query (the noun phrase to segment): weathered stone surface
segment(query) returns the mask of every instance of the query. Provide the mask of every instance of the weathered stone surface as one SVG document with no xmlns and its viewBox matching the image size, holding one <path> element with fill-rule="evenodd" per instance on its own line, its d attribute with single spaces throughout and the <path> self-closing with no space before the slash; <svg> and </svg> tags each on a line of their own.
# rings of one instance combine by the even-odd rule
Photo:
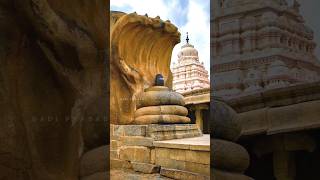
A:
<svg viewBox="0 0 320 180">
<path fill-rule="evenodd" d="M 191 162 L 202 164 L 204 164 L 209 165 L 210 163 L 210 152 L 206 151 L 201 151 L 188 150 L 186 151 L 185 152 L 186 157 L 186 161 Z"/>
<path fill-rule="evenodd" d="M 117 150 L 111 150 L 109 151 L 110 153 L 110 158 L 117 159 L 119 158 L 119 151 Z"/>
<path fill-rule="evenodd" d="M 243 125 L 243 131 L 244 135 L 250 135 L 260 133 L 276 134 L 281 133 L 309 129 L 313 129 L 319 127 L 320 125 L 319 117 L 320 113 L 320 100 L 313 100 L 315 101 L 303 102 L 299 103 L 285 106 L 271 107 L 245 112 L 239 114 L 239 118 Z M 258 116 L 261 118 L 256 118 Z"/>
<path fill-rule="evenodd" d="M 109 161 L 109 147 L 107 146 L 103 146 L 85 153 L 81 159 L 80 171 L 80 175 L 81 177 L 86 176 L 88 176 L 95 173 L 108 171 L 107 170 L 108 166 L 108 163 L 105 163 Z"/>
<path fill-rule="evenodd" d="M 195 124 L 182 124 L 166 125 L 150 124 L 152 125 L 148 125 L 147 134 L 148 137 L 152 137 L 153 139 L 158 141 L 161 140 L 177 139 L 184 138 L 197 137 L 202 135 L 201 131 L 199 130 Z"/>
<path fill-rule="evenodd" d="M 212 157 L 211 158 L 211 162 L 212 166 L 220 169 L 227 170 L 233 172 L 238 172 L 242 173 L 243 172 L 248 168 L 249 164 L 249 155 L 247 151 L 241 146 L 232 142 L 224 141 L 225 140 L 212 139 L 211 146 L 211 153 Z"/>
<path fill-rule="evenodd" d="M 210 139 L 209 135 L 203 135 L 203 136 L 188 138 L 180 139 L 164 140 L 158 141 L 154 141 L 154 146 L 157 148 L 162 148 L 179 149 L 192 150 L 197 151 L 201 151 L 210 152 Z"/>
<path fill-rule="evenodd" d="M 136 124 L 167 124 L 184 123 L 190 123 L 191 121 L 189 117 L 176 115 L 145 115 L 137 117 L 136 117 L 133 123 Z"/>
<path fill-rule="evenodd" d="M 147 87 L 144 91 L 146 92 L 151 91 L 169 91 L 170 89 L 168 87 L 164 86 L 152 86 L 148 88 Z"/>
<path fill-rule="evenodd" d="M 211 175 L 210 173 L 211 179 L 216 180 L 253 180 L 253 179 L 249 177 L 242 174 L 236 173 L 227 172 L 215 169 L 211 169 Z"/>
<path fill-rule="evenodd" d="M 131 162 L 133 170 L 144 173 L 148 174 L 155 173 L 159 173 L 160 171 L 160 166 L 152 164 L 146 163 Z"/>
<path fill-rule="evenodd" d="M 229 140 L 233 141 L 237 140 L 241 133 L 241 129 L 240 122 L 238 121 L 236 112 L 224 102 L 214 97 L 210 104 L 211 109 L 210 114 L 212 121 L 210 124 L 211 129 L 210 127 L 212 137 L 215 138 Z"/>
<path fill-rule="evenodd" d="M 166 125 L 150 124 L 152 125 L 148 125 L 148 129 L 147 130 L 148 134 L 154 132 L 170 131 L 187 130 L 194 130 L 198 129 L 196 125 L 194 124 L 178 124 L 170 125 Z"/>
<path fill-rule="evenodd" d="M 127 146 L 141 146 L 152 147 L 153 145 L 153 139 L 148 137 L 132 136 L 121 136 L 120 141 L 121 139 L 122 145 Z"/>
<path fill-rule="evenodd" d="M 110 173 L 111 180 L 172 180 L 171 178 L 167 178 L 163 176 L 159 176 L 161 175 L 157 173 L 151 174 L 146 174 L 138 172 L 132 171 L 134 170 L 130 170 L 124 169 L 126 170 L 116 169 L 112 169 Z"/>
<path fill-rule="evenodd" d="M 187 171 L 204 175 L 210 175 L 210 141 L 209 136 L 206 137 L 201 137 L 185 139 L 170 140 L 164 141 L 155 141 L 158 142 L 163 142 L 163 144 L 159 143 L 159 147 L 156 143 L 155 145 L 155 164 L 161 165 L 161 167 Z M 200 145 L 205 145 L 207 146 L 206 150 L 192 150 L 191 146 L 197 146 Z"/>
<path fill-rule="evenodd" d="M 120 159 L 124 160 L 133 161 L 137 162 L 150 163 L 151 157 L 151 152 L 150 148 L 149 148 L 142 146 L 123 146 L 119 149 Z"/>
<path fill-rule="evenodd" d="M 155 140 L 162 140 L 173 139 L 182 138 L 197 137 L 202 135 L 201 131 L 199 130 L 195 124 L 183 124 L 161 125 L 157 124 L 141 125 L 112 125 L 111 123 L 110 128 L 111 139 L 120 141 L 122 135 L 123 136 L 136 136 L 149 137 Z"/>
<path fill-rule="evenodd" d="M 163 176 L 168 177 L 173 179 L 182 180 L 209 180 L 210 178 L 209 176 L 205 176 L 200 174 L 194 173 L 193 173 L 186 171 L 179 170 L 166 168 L 161 168 L 160 173 Z M 221 179 L 216 179 L 219 180 Z"/>
<path fill-rule="evenodd" d="M 117 140 L 111 140 L 110 145 L 110 150 L 117 150 L 119 146 L 120 148 L 121 145 L 121 141 Z"/>
<path fill-rule="evenodd" d="M 179 139 L 186 138 L 197 137 L 202 135 L 202 133 L 198 130 L 189 130 L 187 131 L 175 131 L 157 132 L 151 133 L 150 136 L 151 137 L 155 140 L 157 141 L 164 140 Z"/>
<path fill-rule="evenodd" d="M 200 174 L 208 176 L 210 176 L 210 165 L 207 164 L 197 163 L 187 161 L 185 164 L 185 171 L 187 171 Z"/>
<path fill-rule="evenodd" d="M 186 161 L 188 160 L 175 160 L 178 159 L 183 159 L 183 157 L 181 155 L 180 158 L 174 158 L 170 157 L 170 154 L 167 154 L 168 157 L 160 157 L 156 155 L 156 164 L 161 166 L 161 168 L 168 168 L 172 169 L 181 170 L 204 175 L 210 175 L 210 165 L 208 164 L 197 163 Z"/>
<path fill-rule="evenodd" d="M 110 169 L 131 169 L 132 167 L 131 163 L 130 162 L 126 160 L 114 159 L 111 158 L 110 161 Z"/>
<path fill-rule="evenodd" d="M 148 91 L 140 94 L 139 95 L 137 99 L 136 105 L 137 109 L 144 107 L 152 106 L 167 105 L 178 105 L 183 106 L 185 105 L 184 101 L 184 97 L 180 94 L 172 91 Z"/>
<path fill-rule="evenodd" d="M 137 95 L 145 90 L 144 88 L 154 85 L 154 79 L 156 74 L 162 74 L 166 82 L 165 86 L 171 88 L 172 78 L 172 74 L 170 70 L 171 53 L 173 48 L 180 40 L 180 34 L 174 25 L 167 21 L 163 21 L 159 18 L 151 18 L 143 15 L 141 16 L 134 13 L 128 14 L 116 12 L 111 13 L 111 62 L 110 66 L 111 72 L 111 87 L 110 91 L 111 103 L 110 117 L 113 124 L 129 124 L 133 121 L 134 113 L 136 106 Z M 145 93 L 155 92 L 153 90 Z M 149 48 L 151 43 L 153 48 Z"/>
<path fill-rule="evenodd" d="M 80 180 L 104 180 L 108 179 L 109 176 L 107 172 L 98 172 L 100 173 L 96 173 L 89 176 L 81 177 Z"/>
<path fill-rule="evenodd" d="M 151 152 L 151 158 L 150 162 L 153 164 L 155 164 L 156 152 L 157 151 L 153 148 L 152 147 L 150 154 Z"/>
<path fill-rule="evenodd" d="M 168 157 L 164 157 L 158 158 L 156 155 L 156 164 L 161 166 L 161 168 L 168 168 L 180 170 L 185 170 L 186 166 L 186 162 L 184 161 L 182 161 L 171 159 Z"/>
<path fill-rule="evenodd" d="M 174 115 L 187 116 L 188 114 L 188 109 L 182 106 L 172 105 L 162 105 L 158 106 L 154 106 L 144 107 L 136 110 L 135 113 L 135 117 L 137 117 L 145 115 Z"/>
<path fill-rule="evenodd" d="M 114 137 L 124 136 L 146 136 L 147 126 L 143 125 L 110 125 L 114 128 L 110 129 L 114 131 L 112 133 Z"/>
</svg>

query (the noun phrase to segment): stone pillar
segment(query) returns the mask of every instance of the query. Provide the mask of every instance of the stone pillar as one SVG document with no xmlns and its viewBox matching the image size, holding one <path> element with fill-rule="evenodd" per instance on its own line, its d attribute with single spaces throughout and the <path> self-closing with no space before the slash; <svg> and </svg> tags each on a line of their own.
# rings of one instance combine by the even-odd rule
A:
<svg viewBox="0 0 320 180">
<path fill-rule="evenodd" d="M 208 109 L 208 106 L 205 104 L 196 104 L 194 107 L 196 119 L 196 124 L 201 131 L 203 132 L 203 114 L 202 110 L 204 110 Z"/>
<path fill-rule="evenodd" d="M 296 169 L 295 165 L 294 152 L 286 151 L 282 150 L 284 151 L 275 151 L 273 154 L 273 164 L 274 176 L 275 176 L 277 180 L 294 180 L 296 175 Z"/>
<path fill-rule="evenodd" d="M 278 180 L 295 180 L 296 172 L 295 156 L 295 152 L 300 151 L 306 151 L 310 152 L 314 151 L 315 147 L 316 147 L 316 143 L 313 137 L 305 133 L 291 133 L 287 134 L 281 134 L 264 137 L 256 140 L 256 144 L 253 148 L 257 156 L 260 157 L 264 155 L 272 153 L 273 155 L 273 176 Z"/>
<path fill-rule="evenodd" d="M 196 119 L 196 124 L 201 131 L 203 131 L 203 116 L 201 110 L 202 112 L 202 108 L 200 108 L 200 107 L 196 105 L 195 113 Z"/>
</svg>

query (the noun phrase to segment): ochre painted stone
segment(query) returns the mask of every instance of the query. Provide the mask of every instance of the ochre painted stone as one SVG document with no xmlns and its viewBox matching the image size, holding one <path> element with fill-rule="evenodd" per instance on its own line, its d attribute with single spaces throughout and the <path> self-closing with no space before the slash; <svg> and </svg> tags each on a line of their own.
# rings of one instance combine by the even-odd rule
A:
<svg viewBox="0 0 320 180">
<path fill-rule="evenodd" d="M 144 92 L 139 94 L 136 101 L 136 108 L 138 109 L 144 107 L 152 106 L 167 105 L 178 105 L 183 106 L 185 105 L 184 101 L 184 97 L 180 94 L 172 91 L 147 91 L 149 92 Z"/>
<path fill-rule="evenodd" d="M 190 118 L 186 117 L 187 116 L 169 115 L 143 115 L 145 116 L 140 116 L 136 118 L 135 117 L 134 123 L 137 124 L 165 124 L 172 123 L 170 124 L 179 123 L 189 123 L 191 122 Z"/>
<path fill-rule="evenodd" d="M 212 156 L 211 159 L 211 163 L 213 167 L 233 172 L 237 172 L 241 173 L 243 172 L 248 168 L 250 159 L 249 160 L 249 155 L 247 151 L 241 146 L 235 143 L 223 140 L 216 139 L 212 139 L 211 146 L 211 152 Z"/>
<path fill-rule="evenodd" d="M 187 116 L 188 114 L 188 109 L 182 106 L 172 105 L 162 105 L 158 106 L 154 106 L 144 107 L 139 109 L 135 111 L 135 117 L 137 117 L 145 115 L 174 115 Z"/>
</svg>

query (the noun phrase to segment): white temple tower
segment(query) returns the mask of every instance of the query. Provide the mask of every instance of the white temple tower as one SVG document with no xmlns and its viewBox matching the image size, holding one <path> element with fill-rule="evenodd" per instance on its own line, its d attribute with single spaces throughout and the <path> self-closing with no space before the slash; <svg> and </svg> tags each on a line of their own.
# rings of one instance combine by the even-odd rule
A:
<svg viewBox="0 0 320 180">
<path fill-rule="evenodd" d="M 314 54 L 315 45 L 313 31 L 305 25 L 305 22 L 299 11 L 299 3 L 295 0 L 290 5 L 284 0 L 214 0 L 215 10 L 213 17 L 213 27 L 211 33 L 212 40 L 211 45 L 212 52 L 211 59 L 211 65 L 213 72 L 213 90 L 215 95 L 228 99 L 258 93 L 268 90 L 292 86 L 303 83 L 315 82 L 320 80 L 320 66 L 319 61 Z"/>
<path fill-rule="evenodd" d="M 178 63 L 173 63 L 172 71 L 173 75 L 173 90 L 180 93 L 184 93 L 190 91 L 198 89 L 208 88 L 210 87 L 210 83 L 208 77 L 208 72 L 205 68 L 203 62 L 199 62 L 198 52 L 194 47 L 193 45 L 189 44 L 189 38 L 187 33 L 186 44 L 181 47 L 181 51 L 178 54 Z"/>
</svg>

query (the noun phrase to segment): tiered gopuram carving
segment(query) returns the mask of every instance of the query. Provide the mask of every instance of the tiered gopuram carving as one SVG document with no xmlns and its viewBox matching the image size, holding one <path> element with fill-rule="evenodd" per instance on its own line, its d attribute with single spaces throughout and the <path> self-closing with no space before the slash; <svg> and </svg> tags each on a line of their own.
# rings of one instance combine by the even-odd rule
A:
<svg viewBox="0 0 320 180">
<path fill-rule="evenodd" d="M 210 87 L 210 83 L 208 77 L 209 77 L 208 72 L 205 68 L 203 62 L 200 62 L 197 49 L 195 49 L 193 45 L 189 43 L 189 38 L 187 33 L 186 44 L 181 47 L 181 51 L 178 54 L 178 61 L 177 63 L 173 63 L 172 71 L 173 75 L 173 90 L 180 93 L 190 92 L 190 91 L 199 89 L 208 88 Z"/>
<path fill-rule="evenodd" d="M 303 83 L 319 81 L 320 67 L 319 62 L 314 53 L 316 45 L 313 39 L 313 31 L 305 25 L 305 21 L 299 12 L 299 4 L 296 0 L 292 5 L 288 5 L 285 0 L 214 0 L 213 25 L 213 41 L 211 45 L 213 52 L 212 56 L 214 88 L 215 95 L 230 98 L 251 94 L 277 88 L 286 87 Z"/>
</svg>

